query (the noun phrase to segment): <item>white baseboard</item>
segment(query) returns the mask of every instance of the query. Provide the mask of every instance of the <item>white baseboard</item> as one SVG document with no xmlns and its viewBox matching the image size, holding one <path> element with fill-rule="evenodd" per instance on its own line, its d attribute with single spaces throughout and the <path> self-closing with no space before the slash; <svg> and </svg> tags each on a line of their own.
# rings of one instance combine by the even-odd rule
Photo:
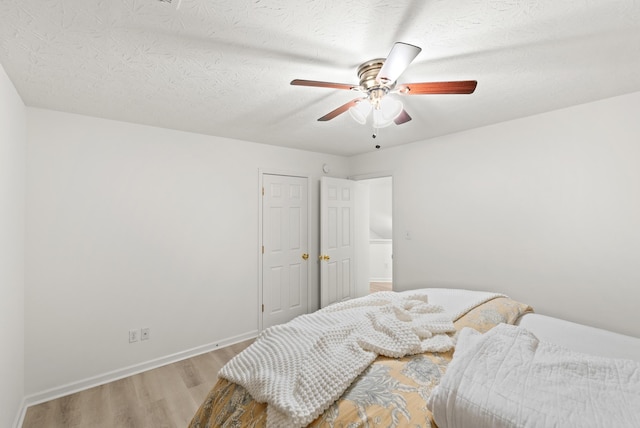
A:
<svg viewBox="0 0 640 428">
<path fill-rule="evenodd" d="M 257 337 L 259 331 L 255 330 L 244 334 L 225 339 L 220 341 L 197 347 L 170 355 L 109 372 L 64 385 L 26 396 L 23 401 L 22 411 L 22 415 L 18 416 L 17 420 L 20 424 L 15 427 L 20 428 L 25 414 L 28 407 L 101 385 L 134 375 L 149 370 L 173 363 L 215 350 L 220 349 L 247 340 Z"/>
<path fill-rule="evenodd" d="M 21 401 L 20 407 L 15 419 L 13 426 L 13 428 L 21 428 L 23 424 L 25 415 L 26 414 L 26 410 L 28 406 L 26 404 L 26 399 L 23 398 L 22 403 Z"/>
<path fill-rule="evenodd" d="M 377 282 L 390 283 L 392 282 L 392 278 L 370 278 L 370 282 Z"/>
</svg>

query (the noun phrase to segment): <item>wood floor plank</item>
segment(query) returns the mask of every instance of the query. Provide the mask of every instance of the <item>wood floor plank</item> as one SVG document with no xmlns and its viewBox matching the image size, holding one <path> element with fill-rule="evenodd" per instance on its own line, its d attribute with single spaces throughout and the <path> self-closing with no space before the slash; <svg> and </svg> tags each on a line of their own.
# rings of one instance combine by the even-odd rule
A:
<svg viewBox="0 0 640 428">
<path fill-rule="evenodd" d="M 217 373 L 221 367 L 209 354 L 204 354 L 197 357 L 191 359 L 192 363 L 194 367 L 200 374 L 203 383 L 212 383 L 217 377 Z"/>
<path fill-rule="evenodd" d="M 147 374 L 149 372 L 144 372 L 131 377 L 135 389 L 136 397 L 138 401 L 141 405 L 146 406 L 158 400 L 158 399 L 153 397 L 149 387 L 150 380 L 147 380 L 147 378 L 151 379 L 154 376 Z"/>
<path fill-rule="evenodd" d="M 110 390 L 109 384 L 105 384 L 74 394 L 80 397 L 81 406 L 83 418 L 83 424 L 86 426 L 92 426 L 99 427 L 106 426 L 107 422 L 112 418 L 113 412 L 111 402 L 109 398 Z"/>
<path fill-rule="evenodd" d="M 204 384 L 206 383 L 200 384 L 202 385 L 195 386 L 189 389 L 190 394 L 196 403 L 201 403 L 204 401 L 212 387 L 216 384 L 217 378 L 215 382 Z"/>
<path fill-rule="evenodd" d="M 136 396 L 136 391 L 132 377 L 128 377 L 107 384 L 108 390 L 108 398 L 110 402 L 113 413 L 118 413 L 122 410 L 128 408 L 132 402 L 131 397 Z"/>
<path fill-rule="evenodd" d="M 137 428 L 146 426 L 145 421 L 146 416 L 144 411 L 142 407 L 134 404 L 117 409 L 119 410 L 113 415 L 113 420 L 114 426 L 125 428 Z"/>
<path fill-rule="evenodd" d="M 29 408 L 26 413 L 23 423 L 23 427 L 41 427 L 48 426 L 47 423 L 48 416 L 51 411 L 52 403 L 54 402 L 50 401 Z"/>
<path fill-rule="evenodd" d="M 196 386 L 202 383 L 203 379 L 199 371 L 195 366 L 193 362 L 189 359 L 190 360 L 184 360 L 176 363 L 176 367 L 181 376 L 184 383 L 187 388 L 192 388 L 190 387 Z"/>
<path fill-rule="evenodd" d="M 392 283 L 388 282 L 371 282 L 370 285 L 370 293 L 372 293 L 380 291 L 392 291 Z"/>
<path fill-rule="evenodd" d="M 133 376 L 133 382 L 136 389 L 136 395 L 143 404 L 148 404 L 162 399 L 163 397 L 162 390 L 159 377 L 157 375 L 157 371 L 165 368 L 163 367 L 151 370 Z"/>
<path fill-rule="evenodd" d="M 162 395 L 167 404 L 170 417 L 177 426 L 186 426 L 193 415 L 199 404 L 194 401 L 185 385 L 176 365 L 165 366 L 166 369 L 157 371 L 159 382 L 161 386 Z"/>
<path fill-rule="evenodd" d="M 148 428 L 182 428 L 175 425 L 172 420 L 169 413 L 169 408 L 165 400 L 163 399 L 150 404 L 146 406 L 147 417 L 146 419 Z"/>
<path fill-rule="evenodd" d="M 73 427 L 81 425 L 82 417 L 80 405 L 80 398 L 76 393 L 68 396 L 62 397 L 56 400 L 58 407 L 58 411 L 56 415 L 55 425 L 63 427 Z"/>
</svg>

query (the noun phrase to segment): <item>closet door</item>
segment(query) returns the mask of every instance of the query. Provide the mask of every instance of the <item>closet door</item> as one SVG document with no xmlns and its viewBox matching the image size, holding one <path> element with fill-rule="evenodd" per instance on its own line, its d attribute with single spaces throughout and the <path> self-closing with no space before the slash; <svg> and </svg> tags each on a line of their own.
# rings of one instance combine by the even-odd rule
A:
<svg viewBox="0 0 640 428">
<path fill-rule="evenodd" d="M 299 315 L 308 313 L 308 260 L 309 256 L 308 243 L 308 185 L 307 178 L 290 176 L 264 174 L 263 179 L 263 220 L 262 231 L 263 235 L 262 262 L 262 311 L 263 329 L 288 321 Z"/>
</svg>

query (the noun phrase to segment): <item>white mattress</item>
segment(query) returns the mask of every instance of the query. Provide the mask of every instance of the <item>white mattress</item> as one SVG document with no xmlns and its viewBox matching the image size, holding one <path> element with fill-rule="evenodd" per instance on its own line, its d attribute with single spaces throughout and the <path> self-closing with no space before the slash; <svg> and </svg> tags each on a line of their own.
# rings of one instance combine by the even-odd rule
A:
<svg viewBox="0 0 640 428">
<path fill-rule="evenodd" d="M 640 362 L 640 339 L 604 330 L 575 323 L 560 319 L 533 313 L 523 315 L 517 324 L 532 332 L 539 340 L 553 343 L 574 351 L 603 357 L 631 359 Z"/>
</svg>

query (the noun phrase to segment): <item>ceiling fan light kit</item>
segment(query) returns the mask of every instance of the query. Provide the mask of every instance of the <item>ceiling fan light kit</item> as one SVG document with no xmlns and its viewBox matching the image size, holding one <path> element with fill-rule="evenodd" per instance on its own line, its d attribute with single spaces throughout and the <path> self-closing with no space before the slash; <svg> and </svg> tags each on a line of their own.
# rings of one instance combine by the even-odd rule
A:
<svg viewBox="0 0 640 428">
<path fill-rule="evenodd" d="M 360 80 L 358 86 L 348 84 L 294 79 L 290 85 L 330 88 L 363 92 L 365 96 L 350 101 L 318 119 L 320 121 L 328 121 L 347 111 L 358 124 L 366 124 L 369 113 L 373 110 L 372 117 L 375 138 L 377 129 L 386 127 L 394 123 L 398 125 L 411 121 L 411 116 L 405 111 L 402 103 L 390 95 L 396 94 L 401 96 L 431 94 L 470 94 L 474 92 L 478 81 L 427 82 L 421 83 L 404 83 L 397 86 L 397 80 L 420 52 L 421 48 L 406 43 L 396 42 L 386 59 L 382 58 L 374 59 L 361 64 L 358 68 L 357 73 Z"/>
<path fill-rule="evenodd" d="M 360 124 L 365 124 L 368 116 L 372 108 L 371 104 L 369 103 L 364 98 L 358 102 L 355 106 L 349 108 L 349 112 L 353 119 Z"/>
</svg>

